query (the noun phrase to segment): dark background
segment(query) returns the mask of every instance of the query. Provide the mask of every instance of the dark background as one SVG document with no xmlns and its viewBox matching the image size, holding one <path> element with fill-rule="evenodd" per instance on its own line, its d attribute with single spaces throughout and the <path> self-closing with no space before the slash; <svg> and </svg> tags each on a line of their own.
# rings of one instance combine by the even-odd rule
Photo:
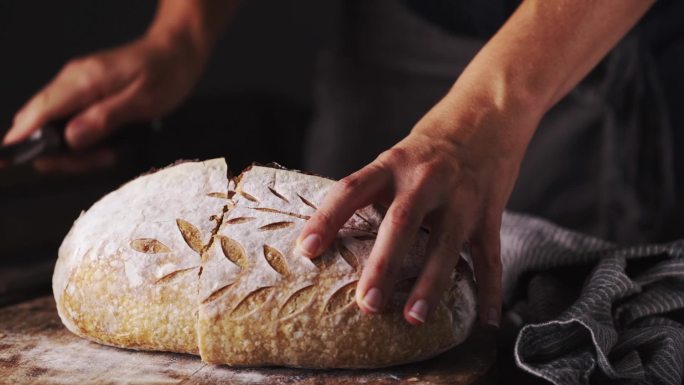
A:
<svg viewBox="0 0 684 385">
<path fill-rule="evenodd" d="M 156 1 L 120 1 L 106 0 L 94 2 L 85 0 L 54 1 L 22 0 L 2 0 L 0 7 L 0 127 L 7 128 L 15 111 L 36 91 L 52 78 L 64 63 L 71 58 L 130 41 L 142 33 L 152 18 L 156 5 Z M 316 53 L 337 26 L 339 1 L 287 0 L 254 0 L 244 2 L 238 16 L 224 34 L 194 96 L 206 96 L 234 92 L 261 92 L 278 94 L 302 103 L 307 103 L 310 98 L 310 89 Z"/>
</svg>

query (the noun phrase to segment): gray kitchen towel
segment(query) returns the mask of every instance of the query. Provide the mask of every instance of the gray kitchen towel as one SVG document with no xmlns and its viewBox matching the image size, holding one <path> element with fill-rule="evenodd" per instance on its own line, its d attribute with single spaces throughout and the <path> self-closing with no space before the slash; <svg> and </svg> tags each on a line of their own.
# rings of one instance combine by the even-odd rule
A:
<svg viewBox="0 0 684 385">
<path fill-rule="evenodd" d="M 507 316 L 525 325 L 518 334 L 514 352 L 518 366 L 528 372 L 556 384 L 593 384 L 597 383 L 644 384 L 682 384 L 684 373 L 684 240 L 656 245 L 620 246 L 558 227 L 546 221 L 528 216 L 506 213 L 501 230 L 504 293 L 508 311 Z"/>
</svg>

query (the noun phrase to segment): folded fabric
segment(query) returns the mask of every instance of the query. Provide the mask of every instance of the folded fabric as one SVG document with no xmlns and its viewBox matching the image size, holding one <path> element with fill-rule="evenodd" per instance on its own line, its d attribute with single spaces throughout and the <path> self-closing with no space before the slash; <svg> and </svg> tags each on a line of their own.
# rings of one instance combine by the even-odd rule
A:
<svg viewBox="0 0 684 385">
<path fill-rule="evenodd" d="M 521 215 L 505 213 L 501 229 L 504 297 L 509 311 L 506 315 L 525 324 L 518 334 L 514 352 L 517 365 L 525 371 L 556 384 L 626 383 L 633 384 L 681 384 L 684 376 L 684 240 L 657 245 L 620 246 L 561 228 L 543 220 Z"/>
</svg>

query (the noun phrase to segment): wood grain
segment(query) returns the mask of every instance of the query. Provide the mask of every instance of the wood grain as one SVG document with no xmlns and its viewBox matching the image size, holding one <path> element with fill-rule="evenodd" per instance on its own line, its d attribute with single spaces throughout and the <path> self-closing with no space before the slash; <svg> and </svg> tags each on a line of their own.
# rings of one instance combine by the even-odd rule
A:
<svg viewBox="0 0 684 385">
<path fill-rule="evenodd" d="M 464 344 L 433 359 L 419 363 L 377 370 L 343 370 L 319 371 L 278 368 L 239 369 L 205 364 L 198 357 L 182 354 L 155 352 L 141 352 L 104 346 L 77 337 L 64 328 L 59 319 L 51 295 L 15 305 L 0 309 L 0 383 L 23 384 L 29 383 L 52 384 L 174 384 L 178 385 L 201 384 L 312 384 L 335 385 L 364 383 L 386 385 L 404 384 L 409 385 L 421 384 L 428 385 L 454 384 L 459 385 L 482 383 L 485 377 L 489 378 L 496 358 L 495 340 L 493 336 L 478 329 Z"/>
</svg>

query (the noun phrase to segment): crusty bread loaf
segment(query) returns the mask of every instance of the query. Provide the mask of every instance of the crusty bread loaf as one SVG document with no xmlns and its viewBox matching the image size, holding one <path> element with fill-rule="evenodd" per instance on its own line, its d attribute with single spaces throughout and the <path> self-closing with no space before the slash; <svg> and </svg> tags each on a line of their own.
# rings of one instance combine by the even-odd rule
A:
<svg viewBox="0 0 684 385">
<path fill-rule="evenodd" d="M 296 237 L 333 182 L 327 179 L 272 167 L 253 166 L 233 180 L 227 179 L 227 168 L 223 158 L 202 162 L 186 162 L 137 178 L 101 199 L 77 220 L 61 246 L 53 280 L 53 290 L 62 322 L 74 333 L 97 342 L 127 348 L 197 353 L 207 362 L 243 366 L 278 365 L 317 368 L 345 368 L 380 367 L 424 359 L 457 345 L 468 336 L 475 317 L 473 278 L 465 262 L 452 274 L 452 285 L 427 323 L 415 328 L 402 319 L 402 306 L 422 263 L 427 235 L 421 232 L 404 261 L 391 306 L 380 315 L 364 315 L 354 303 L 354 289 L 373 244 L 383 214 L 372 206 L 359 210 L 339 232 L 335 245 L 314 261 L 294 253 Z"/>
</svg>

